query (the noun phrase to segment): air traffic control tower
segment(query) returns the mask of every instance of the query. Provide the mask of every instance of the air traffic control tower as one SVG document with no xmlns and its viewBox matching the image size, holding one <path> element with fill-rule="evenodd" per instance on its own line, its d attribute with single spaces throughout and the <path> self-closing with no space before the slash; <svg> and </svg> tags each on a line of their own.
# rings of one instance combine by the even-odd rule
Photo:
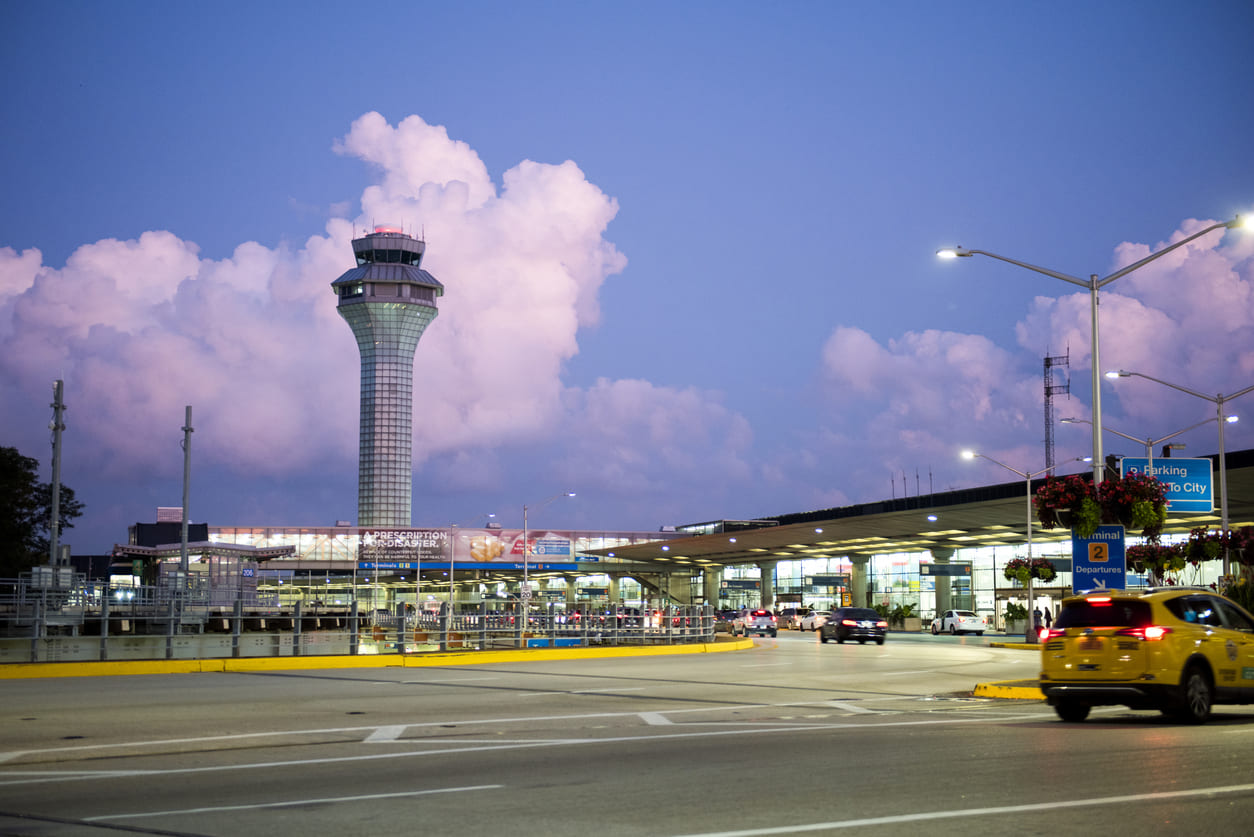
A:
<svg viewBox="0 0 1254 837">
<path fill-rule="evenodd" d="M 410 527 L 412 514 L 413 357 L 421 334 L 438 313 L 436 299 L 443 295 L 443 285 L 420 266 L 426 243 L 391 227 L 377 226 L 371 234 L 351 241 L 357 265 L 331 284 L 338 297 L 337 311 L 352 329 L 358 343 L 361 363 L 358 508 L 358 527 Z"/>
</svg>

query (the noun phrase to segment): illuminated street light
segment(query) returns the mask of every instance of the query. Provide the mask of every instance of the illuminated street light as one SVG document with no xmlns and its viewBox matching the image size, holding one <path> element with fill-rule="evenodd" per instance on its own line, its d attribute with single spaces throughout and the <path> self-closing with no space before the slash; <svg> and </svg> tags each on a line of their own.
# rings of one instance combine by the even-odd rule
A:
<svg viewBox="0 0 1254 837">
<path fill-rule="evenodd" d="M 970 450 L 963 450 L 960 455 L 965 459 L 983 458 L 1000 466 L 1024 478 L 1026 486 L 1026 519 L 1027 559 L 1030 565 L 1033 557 L 1032 524 L 1033 511 L 1031 482 L 1033 478 L 1052 470 L 1057 466 L 1050 466 L 1041 470 L 1031 473 L 1019 470 L 986 455 Z M 1028 612 L 1028 627 L 1025 633 L 1025 641 L 1030 644 L 1037 643 L 1039 638 L 1035 630 L 1034 621 L 1032 617 L 1033 611 Z M 1027 581 L 1026 594 L 1029 608 L 1034 608 L 1032 581 L 1030 574 Z M 1067 462 L 1076 461 L 1084 461 L 1086 457 L 1077 457 Z"/>
<path fill-rule="evenodd" d="M 1092 455 L 1094 486 L 1100 484 L 1104 462 L 1102 451 L 1099 342 L 1098 293 L 1101 288 L 1200 237 L 1218 229 L 1236 229 L 1250 226 L 1241 216 L 1237 216 L 1231 221 L 1214 223 L 1201 230 L 1103 278 L 1093 273 L 1087 280 L 999 255 L 988 251 L 958 247 L 938 250 L 937 255 L 942 258 L 950 259 L 982 255 L 999 260 L 1088 289 L 1090 296 L 1092 395 Z"/>
<path fill-rule="evenodd" d="M 1183 386 L 1165 381 L 1142 373 L 1119 370 L 1106 372 L 1106 377 L 1113 379 L 1128 377 L 1141 377 L 1216 404 L 1216 419 L 1218 423 L 1218 461 L 1220 480 L 1220 493 L 1222 529 L 1225 534 L 1229 528 L 1224 430 L 1224 425 L 1233 421 L 1235 416 L 1224 417 L 1224 405 L 1229 401 L 1233 400 L 1254 390 L 1254 384 L 1230 395 L 1219 394 L 1211 396 Z M 1223 575 L 1229 575 L 1230 565 L 1228 550 L 1225 546 L 1223 562 Z"/>
<path fill-rule="evenodd" d="M 1213 421 L 1217 421 L 1217 417 L 1212 417 L 1171 434 L 1157 439 L 1147 438 L 1141 439 L 1107 426 L 1103 427 L 1103 430 L 1146 447 L 1148 466 L 1151 470 L 1153 466 L 1153 450 L 1156 445 Z M 1093 424 L 1089 421 L 1082 418 L 1061 418 L 1060 423 L 1077 424 Z M 1240 418 L 1235 415 L 1228 415 L 1224 420 L 1228 423 L 1234 423 Z M 1177 449 L 1183 448 L 1185 445 L 1169 445 L 1170 448 Z"/>
</svg>

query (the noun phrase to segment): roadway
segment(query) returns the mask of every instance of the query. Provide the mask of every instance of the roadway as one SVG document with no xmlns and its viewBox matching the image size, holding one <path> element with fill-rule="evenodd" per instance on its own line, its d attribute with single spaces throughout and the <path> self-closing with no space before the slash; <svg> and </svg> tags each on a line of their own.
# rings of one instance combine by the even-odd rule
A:
<svg viewBox="0 0 1254 837">
<path fill-rule="evenodd" d="M 1222 707 L 1206 727 L 1175 726 L 1154 713 L 1099 708 L 1085 725 L 1064 725 L 1039 701 L 984 699 L 972 695 L 976 682 L 1034 678 L 1037 653 L 990 646 L 996 638 L 890 634 L 886 645 L 820 644 L 812 633 L 785 632 L 740 651 L 694 655 L 407 668 L 211 673 L 0 681 L 0 834 L 81 837 L 126 833 L 236 837 L 279 834 L 636 835 L 898 834 L 979 835 L 1086 833 L 1244 833 L 1254 814 L 1254 767 L 1244 755 L 1254 735 L 1254 708 Z"/>
</svg>

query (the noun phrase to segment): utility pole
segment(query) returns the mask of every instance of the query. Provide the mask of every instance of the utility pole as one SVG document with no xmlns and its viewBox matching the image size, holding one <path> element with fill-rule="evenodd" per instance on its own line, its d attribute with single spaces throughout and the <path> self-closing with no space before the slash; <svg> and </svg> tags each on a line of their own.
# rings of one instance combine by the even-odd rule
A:
<svg viewBox="0 0 1254 837">
<path fill-rule="evenodd" d="M 188 537 L 189 517 L 189 500 L 191 453 L 192 408 L 189 404 L 185 409 L 185 425 L 182 429 L 184 433 L 182 444 L 184 456 L 181 532 L 180 567 L 183 581 L 182 585 L 185 590 L 190 586 L 189 571 Z"/>
<path fill-rule="evenodd" d="M 59 533 L 60 523 L 59 519 L 62 434 L 65 428 L 63 417 L 65 406 L 63 402 L 63 380 L 57 379 L 53 383 L 54 402 L 50 405 L 53 409 L 53 419 L 49 426 L 53 433 L 52 446 L 53 450 L 51 484 L 50 535 L 50 549 L 49 566 L 56 566 L 59 562 Z"/>
</svg>

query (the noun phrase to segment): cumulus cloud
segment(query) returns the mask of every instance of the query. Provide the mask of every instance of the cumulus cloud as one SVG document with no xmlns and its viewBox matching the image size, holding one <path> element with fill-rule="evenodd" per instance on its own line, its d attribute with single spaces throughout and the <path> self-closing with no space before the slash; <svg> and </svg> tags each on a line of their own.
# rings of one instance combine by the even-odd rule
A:
<svg viewBox="0 0 1254 837">
<path fill-rule="evenodd" d="M 1087 291 L 1055 297 L 1038 296 L 1015 328 L 1020 351 L 1004 349 L 979 336 L 934 331 L 911 333 L 883 344 L 858 328 L 838 326 L 823 348 L 823 366 L 830 395 L 837 406 L 830 434 L 814 439 L 815 448 L 854 463 L 868 485 L 887 482 L 881 474 L 907 472 L 913 490 L 915 469 L 941 463 L 946 474 L 959 448 L 971 446 L 1020 470 L 1036 471 L 1044 465 L 1043 356 L 1069 353 L 1073 398 L 1056 401 L 1056 418 L 1068 413 L 1086 419 L 1090 414 L 1090 301 Z M 1124 368 L 1212 395 L 1230 395 L 1254 383 L 1254 236 L 1212 233 L 1112 283 L 1100 294 L 1101 371 Z M 1138 437 L 1160 438 L 1216 414 L 1213 405 L 1153 382 L 1135 378 L 1103 383 L 1103 424 Z M 1214 222 L 1189 219 L 1165 243 L 1124 243 L 1113 252 L 1112 271 L 1134 262 Z M 1088 433 L 1055 427 L 1056 462 L 1088 449 Z M 1229 450 L 1254 444 L 1253 416 L 1228 435 Z M 1214 426 L 1196 437 L 1197 456 L 1215 451 Z M 975 473 L 987 480 L 1014 479 L 1007 471 L 985 463 Z M 1233 412 L 1254 412 L 1254 393 L 1231 404 Z M 1107 448 L 1139 453 L 1107 440 Z M 884 495 L 875 488 L 860 500 Z"/>
<path fill-rule="evenodd" d="M 841 494 L 862 501 L 889 495 L 890 478 L 908 474 L 909 494 L 929 491 L 928 470 L 934 466 L 947 475 L 961 447 L 981 447 L 991 454 L 1011 455 L 1016 445 L 1011 440 L 1039 428 L 1040 409 L 1029 410 L 1031 397 L 1015 356 L 982 336 L 932 330 L 908 333 L 883 345 L 859 328 L 840 325 L 823 346 L 822 359 L 825 384 L 833 402 L 831 432 L 814 440 L 815 447 L 825 450 L 835 478 L 845 486 Z"/>
<path fill-rule="evenodd" d="M 762 440 L 719 393 L 636 380 L 600 380 L 584 390 L 563 381 L 564 365 L 579 352 L 580 332 L 598 324 L 600 288 L 627 264 L 606 234 L 619 206 L 570 161 L 554 165 L 524 160 L 494 179 L 472 147 L 414 115 L 394 125 L 372 112 L 355 121 L 333 150 L 371 163 L 378 175 L 361 193 L 359 214 L 329 219 L 323 232 L 301 243 L 240 243 L 227 258 L 210 259 L 174 231 L 149 230 L 130 240 L 84 243 L 60 266 L 44 264 L 39 251 L 0 248 L 0 427 L 33 427 L 40 444 L 51 380 L 65 378 L 76 449 L 75 471 L 136 480 L 178 472 L 184 405 L 194 405 L 195 461 L 245 480 L 356 470 L 359 357 L 351 332 L 337 315 L 330 283 L 352 265 L 350 240 L 376 223 L 399 223 L 428 240 L 424 264 L 448 289 L 415 357 L 415 464 L 419 481 L 466 492 L 491 490 L 510 478 L 511 460 L 532 455 L 551 485 L 575 485 L 618 501 L 624 518 L 658 517 L 658 497 L 672 498 L 667 522 L 827 507 L 884 498 L 905 475 L 911 492 L 950 488 L 955 472 L 972 474 L 967 484 L 1008 478 L 994 468 L 962 470 L 957 450 L 973 446 L 1016 467 L 1036 469 L 1042 461 L 1041 356 L 1068 348 L 1078 380 L 1088 367 L 1088 297 L 1084 293 L 1037 298 L 1017 323 L 1018 347 L 1000 347 L 985 337 L 929 329 L 882 340 L 850 324 L 837 325 L 815 360 L 824 410 L 789 434 Z M 1123 279 L 1102 294 L 1103 367 L 1123 366 L 1210 392 L 1233 392 L 1254 381 L 1254 236 L 1215 233 Z M 1205 407 L 1146 382 L 1117 384 L 1106 417 L 1151 434 L 1165 434 L 1205 417 Z M 1162 246 L 1127 243 L 1112 254 L 1117 267 Z M 1080 384 L 1067 410 L 1085 416 L 1087 387 Z M 1208 222 L 1189 220 L 1171 237 L 1176 241 Z M 1244 427 L 1233 434 L 1233 447 L 1252 444 Z"/>
<path fill-rule="evenodd" d="M 194 244 L 166 231 L 147 231 L 134 240 L 84 243 L 61 268 L 44 265 L 38 251 L 0 250 L 0 364 L 5 414 L 46 399 L 44 390 L 52 377 L 66 377 L 78 432 L 102 471 L 123 476 L 175 470 L 182 464 L 176 446 L 185 405 L 194 405 L 196 459 L 240 474 L 279 478 L 316 467 L 352 468 L 356 458 L 358 352 L 349 328 L 338 318 L 329 284 L 353 264 L 349 240 L 376 222 L 400 223 L 429 242 L 424 265 L 446 285 L 439 315 L 422 339 L 415 363 L 415 467 L 427 462 L 445 484 L 474 489 L 502 477 L 500 451 L 523 446 L 554 449 L 553 468 L 579 471 L 594 454 L 606 465 L 599 479 L 618 490 L 674 484 L 676 472 L 745 474 L 746 423 L 709 393 L 655 387 L 643 381 L 601 381 L 586 392 L 567 387 L 562 382 L 562 365 L 578 352 L 578 331 L 598 323 L 598 289 L 627 262 L 604 235 L 618 208 L 572 161 L 554 165 L 525 161 L 503 173 L 499 190 L 474 149 L 414 115 L 393 126 L 375 112 L 358 118 L 333 149 L 375 165 L 379 180 L 363 190 L 359 216 L 328 221 L 325 232 L 296 247 L 241 243 L 227 260 L 205 259 Z"/>
<path fill-rule="evenodd" d="M 1100 296 L 1100 372 L 1124 368 L 1210 395 L 1230 395 L 1254 383 L 1254 235 L 1214 231 L 1106 286 Z M 1178 430 L 1215 413 L 1203 400 L 1136 378 L 1103 383 L 1104 424 L 1134 435 L 1155 438 Z M 1016 329 L 1022 348 L 1070 345 L 1072 366 L 1091 370 L 1089 296 L 1084 292 L 1053 299 L 1039 298 Z M 1135 262 L 1215 222 L 1189 219 L 1166 241 L 1149 244 L 1123 243 L 1114 252 L 1111 271 Z M 1251 442 L 1248 432 L 1234 431 L 1237 444 Z M 1254 424 L 1253 414 L 1246 427 Z"/>
</svg>

